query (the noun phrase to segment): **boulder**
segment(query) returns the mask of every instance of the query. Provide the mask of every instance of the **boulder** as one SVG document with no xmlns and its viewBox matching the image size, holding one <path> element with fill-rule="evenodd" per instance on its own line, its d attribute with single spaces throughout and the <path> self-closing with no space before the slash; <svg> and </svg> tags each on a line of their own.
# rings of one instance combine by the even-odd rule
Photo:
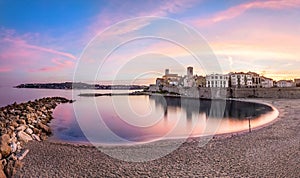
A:
<svg viewBox="0 0 300 178">
<path fill-rule="evenodd" d="M 40 139 L 44 141 L 48 138 L 46 134 L 43 133 L 40 135 Z"/>
<path fill-rule="evenodd" d="M 16 128 L 20 125 L 15 121 L 12 121 L 10 124 L 12 127 Z"/>
<path fill-rule="evenodd" d="M 51 134 L 51 130 L 49 126 L 46 125 L 41 122 L 40 122 L 37 124 L 40 129 L 42 129 L 42 131 L 43 131 L 47 134 Z"/>
<path fill-rule="evenodd" d="M 22 160 L 23 160 L 28 153 L 29 151 L 29 149 L 27 149 L 21 153 L 18 157 L 17 159 L 21 161 Z"/>
<path fill-rule="evenodd" d="M 13 141 L 10 145 L 11 149 L 11 152 L 16 152 L 17 150 L 17 144 L 14 142 Z"/>
<path fill-rule="evenodd" d="M 33 134 L 31 135 L 34 140 L 41 141 L 40 137 L 37 135 Z"/>
<path fill-rule="evenodd" d="M 5 157 L 9 156 L 9 155 L 11 152 L 11 147 L 9 146 L 10 138 L 8 134 L 5 134 L 1 136 L 0 139 L 0 151 L 1 155 L 5 158 Z"/>
<path fill-rule="evenodd" d="M 1 144 L 0 147 L 0 153 L 1 153 L 3 157 L 5 157 L 9 156 L 9 155 L 11 152 L 11 147 L 7 144 Z"/>
<path fill-rule="evenodd" d="M 42 131 L 36 128 L 33 128 L 33 133 L 39 135 L 40 135 Z"/>
<path fill-rule="evenodd" d="M 0 177 L 2 178 L 6 178 L 6 176 L 3 170 L 4 169 L 0 169 Z"/>
<path fill-rule="evenodd" d="M 21 141 L 25 142 L 25 143 L 33 139 L 32 138 L 32 137 L 26 133 L 22 131 L 19 131 L 17 134 L 18 140 Z"/>
<path fill-rule="evenodd" d="M 34 126 L 30 124 L 28 124 L 28 126 L 29 128 L 34 129 Z"/>
<path fill-rule="evenodd" d="M 0 139 L 0 143 L 3 144 L 4 143 L 9 144 L 10 140 L 10 136 L 7 134 L 5 134 L 1 136 Z"/>
<path fill-rule="evenodd" d="M 12 177 L 14 175 L 12 174 L 16 172 L 16 171 L 14 167 L 14 162 L 16 161 L 10 160 L 9 160 L 4 168 L 4 169 L 5 174 L 9 177 Z"/>
<path fill-rule="evenodd" d="M 31 135 L 33 132 L 33 130 L 29 128 L 28 128 L 24 131 L 28 134 Z"/>
<path fill-rule="evenodd" d="M 26 125 L 26 121 L 24 119 L 21 119 L 17 120 L 17 124 L 18 123 L 22 125 Z"/>
<path fill-rule="evenodd" d="M 15 129 L 18 131 L 23 131 L 27 128 L 26 125 L 22 125 L 17 128 Z"/>
</svg>

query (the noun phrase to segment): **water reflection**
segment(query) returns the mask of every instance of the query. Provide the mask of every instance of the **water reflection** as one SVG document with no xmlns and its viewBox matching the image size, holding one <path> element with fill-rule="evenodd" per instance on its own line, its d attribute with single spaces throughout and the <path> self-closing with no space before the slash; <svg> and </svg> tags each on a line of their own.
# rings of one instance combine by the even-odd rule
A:
<svg viewBox="0 0 300 178">
<path fill-rule="evenodd" d="M 211 116 L 211 118 L 226 118 L 237 119 L 239 120 L 247 118 L 251 118 L 253 119 L 263 114 L 273 111 L 272 107 L 257 103 L 244 102 L 240 101 L 230 100 L 214 100 L 214 103 L 221 106 L 224 105 L 225 109 L 221 116 L 222 117 L 215 117 L 220 114 L 213 115 L 215 114 L 210 115 L 212 107 L 212 101 L 203 99 L 184 98 L 167 96 L 156 95 L 152 95 L 148 97 L 155 102 L 156 108 L 160 107 L 163 108 L 166 117 L 168 114 L 168 110 L 171 110 L 172 108 L 176 108 L 180 107 L 185 110 L 187 120 L 191 119 L 193 113 L 198 114 L 204 114 L 207 116 Z"/>
<path fill-rule="evenodd" d="M 166 139 L 182 137 L 199 136 L 234 132 L 249 129 L 249 120 L 251 117 L 251 125 L 253 128 L 269 122 L 277 117 L 277 113 L 271 107 L 262 104 L 237 101 L 213 100 L 215 101 L 186 98 L 181 98 L 157 96 L 118 96 L 112 97 L 106 96 L 95 98 L 82 98 L 77 101 L 77 109 L 82 111 L 75 117 L 74 113 L 66 112 L 66 109 L 73 109 L 71 105 L 60 105 L 54 114 L 56 119 L 53 123 L 55 131 L 55 138 L 65 140 L 78 142 L 87 140 L 99 143 L 110 144 L 122 144 L 147 142 L 159 139 Z M 71 122 L 61 122 L 59 118 L 68 118 Z M 98 111 L 96 113 L 92 108 L 95 103 Z M 69 129 L 61 131 L 60 127 L 68 127 Z M 216 109 L 212 112 L 211 106 L 216 106 Z"/>
</svg>

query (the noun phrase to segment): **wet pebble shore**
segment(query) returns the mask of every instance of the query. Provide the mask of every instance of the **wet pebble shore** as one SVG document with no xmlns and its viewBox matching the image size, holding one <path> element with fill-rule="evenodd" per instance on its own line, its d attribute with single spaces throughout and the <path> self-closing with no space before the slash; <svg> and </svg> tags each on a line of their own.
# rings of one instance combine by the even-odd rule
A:
<svg viewBox="0 0 300 178">
<path fill-rule="evenodd" d="M 60 97 L 49 97 L 36 100 L 18 104 L 16 103 L 0 108 L 0 177 L 12 177 L 16 172 L 19 169 L 23 166 L 23 160 L 30 150 L 23 147 L 31 140 L 41 141 L 46 140 L 51 134 L 51 129 L 48 124 L 52 118 L 52 113 L 56 106 L 61 103 L 69 103 L 73 101 Z"/>
</svg>

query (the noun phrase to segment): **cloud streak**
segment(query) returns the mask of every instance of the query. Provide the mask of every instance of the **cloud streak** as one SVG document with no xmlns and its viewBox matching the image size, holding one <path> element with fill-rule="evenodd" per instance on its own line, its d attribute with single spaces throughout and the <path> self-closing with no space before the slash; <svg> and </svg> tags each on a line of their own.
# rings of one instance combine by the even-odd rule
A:
<svg viewBox="0 0 300 178">
<path fill-rule="evenodd" d="M 74 62 L 72 61 L 68 61 L 57 58 L 53 58 L 52 61 L 52 63 L 56 64 L 53 66 L 49 66 L 40 68 L 37 70 L 32 70 L 29 72 L 52 72 L 61 70 L 65 70 L 65 69 L 74 67 Z"/>
<path fill-rule="evenodd" d="M 12 71 L 12 68 L 8 66 L 1 66 L 0 69 L 0 73 L 8 72 Z"/>
<path fill-rule="evenodd" d="M 234 6 L 226 10 L 219 12 L 215 14 L 211 17 L 206 19 L 198 19 L 194 20 L 194 24 L 196 24 L 199 26 L 203 26 L 212 25 L 212 24 L 231 19 L 235 18 L 241 15 L 248 10 L 253 9 L 271 9 L 276 10 L 283 9 L 287 9 L 300 7 L 300 1 L 298 0 L 269 0 L 265 1 L 254 1 Z"/>
<path fill-rule="evenodd" d="M 49 48 L 47 48 L 39 46 L 29 44 L 25 41 L 24 40 L 16 39 L 5 38 L 4 40 L 3 38 L 3 42 L 7 42 L 12 43 L 15 45 L 19 46 L 20 47 L 36 50 L 49 53 L 59 55 L 75 60 L 78 59 L 75 56 L 69 53 L 59 51 Z"/>
</svg>

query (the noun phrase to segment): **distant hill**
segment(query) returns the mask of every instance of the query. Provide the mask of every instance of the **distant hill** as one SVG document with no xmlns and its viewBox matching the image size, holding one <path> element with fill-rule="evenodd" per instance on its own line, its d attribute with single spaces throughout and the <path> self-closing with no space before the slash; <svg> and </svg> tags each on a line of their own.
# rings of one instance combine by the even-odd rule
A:
<svg viewBox="0 0 300 178">
<path fill-rule="evenodd" d="M 78 82 L 75 83 L 71 82 L 66 82 L 62 83 L 37 83 L 25 84 L 21 84 L 17 86 L 14 87 L 17 88 L 31 88 L 50 89 L 86 89 L 105 90 L 136 90 L 143 89 L 147 88 L 147 86 L 137 85 L 107 85 L 93 84 L 89 84 Z"/>
</svg>

